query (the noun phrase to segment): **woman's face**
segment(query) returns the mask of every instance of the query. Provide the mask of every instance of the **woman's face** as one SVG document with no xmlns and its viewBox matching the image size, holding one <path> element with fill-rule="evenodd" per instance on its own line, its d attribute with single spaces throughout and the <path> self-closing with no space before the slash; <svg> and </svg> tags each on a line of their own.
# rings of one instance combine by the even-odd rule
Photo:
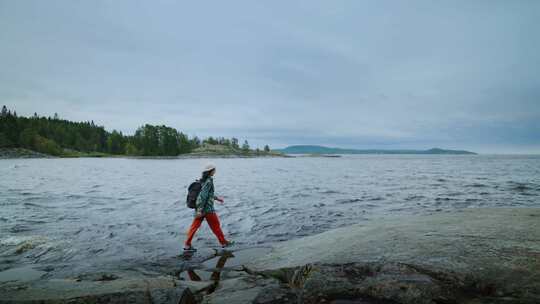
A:
<svg viewBox="0 0 540 304">
<path fill-rule="evenodd" d="M 210 176 L 214 176 L 216 172 L 216 169 L 214 169 L 210 172 Z"/>
</svg>

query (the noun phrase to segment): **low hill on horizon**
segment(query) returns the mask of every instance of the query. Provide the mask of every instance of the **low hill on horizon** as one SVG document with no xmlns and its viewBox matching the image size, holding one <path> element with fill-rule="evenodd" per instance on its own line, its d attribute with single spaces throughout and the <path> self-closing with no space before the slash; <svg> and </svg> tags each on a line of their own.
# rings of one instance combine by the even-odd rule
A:
<svg viewBox="0 0 540 304">
<path fill-rule="evenodd" d="M 441 154 L 464 155 L 474 155 L 478 153 L 462 150 L 452 150 L 437 148 L 433 148 L 426 150 L 395 149 L 349 149 L 330 147 L 315 145 L 292 145 L 294 146 L 289 146 L 283 149 L 276 149 L 273 151 L 289 154 Z"/>
</svg>

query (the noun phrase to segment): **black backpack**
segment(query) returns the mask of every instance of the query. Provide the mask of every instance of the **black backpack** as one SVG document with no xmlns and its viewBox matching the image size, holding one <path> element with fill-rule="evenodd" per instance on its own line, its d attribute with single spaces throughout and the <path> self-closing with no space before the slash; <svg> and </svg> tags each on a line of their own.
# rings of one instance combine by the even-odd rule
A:
<svg viewBox="0 0 540 304">
<path fill-rule="evenodd" d="M 202 188 L 202 183 L 198 180 L 194 181 L 196 182 L 191 183 L 189 187 L 188 188 L 188 192 L 186 202 L 187 207 L 192 209 L 196 208 L 196 204 L 197 198 Z"/>
</svg>

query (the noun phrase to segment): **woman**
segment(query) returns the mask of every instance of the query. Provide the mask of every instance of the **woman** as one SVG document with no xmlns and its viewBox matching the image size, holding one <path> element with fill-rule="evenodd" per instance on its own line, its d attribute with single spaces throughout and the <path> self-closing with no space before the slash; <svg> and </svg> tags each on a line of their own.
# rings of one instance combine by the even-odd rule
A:
<svg viewBox="0 0 540 304">
<path fill-rule="evenodd" d="M 215 166 L 209 165 L 205 167 L 200 181 L 202 185 L 201 190 L 197 198 L 195 212 L 195 217 L 187 233 L 187 238 L 184 245 L 184 251 L 196 251 L 195 247 L 192 247 L 191 242 L 196 232 L 201 225 L 203 220 L 206 219 L 211 229 L 218 239 L 222 247 L 228 247 L 234 243 L 226 240 L 221 229 L 219 219 L 214 208 L 214 199 L 221 203 L 224 202 L 223 198 L 214 196 L 214 190 L 213 177 L 216 171 Z"/>
</svg>

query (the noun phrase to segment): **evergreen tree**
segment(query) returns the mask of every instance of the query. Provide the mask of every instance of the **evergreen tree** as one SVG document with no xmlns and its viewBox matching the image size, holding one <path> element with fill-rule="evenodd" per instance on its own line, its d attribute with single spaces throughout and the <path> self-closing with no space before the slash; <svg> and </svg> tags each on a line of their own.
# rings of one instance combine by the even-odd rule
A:
<svg viewBox="0 0 540 304">
<path fill-rule="evenodd" d="M 138 128 L 134 136 L 135 140 L 134 139 L 135 145 L 140 154 L 144 156 L 153 156 L 159 155 L 160 150 L 159 139 L 158 131 L 156 127 L 148 124 L 145 125 L 145 126 Z"/>
<path fill-rule="evenodd" d="M 245 140 L 242 146 L 242 151 L 247 154 L 248 152 L 249 154 L 250 148 L 249 144 L 247 140 Z"/>
<path fill-rule="evenodd" d="M 172 128 L 164 126 L 160 126 L 158 129 L 160 138 L 159 139 L 161 148 L 160 151 L 160 155 L 167 156 L 175 156 L 179 154 L 180 146 L 179 135 L 178 131 Z"/>
<path fill-rule="evenodd" d="M 31 149 L 35 149 L 36 147 L 36 138 L 38 135 L 36 130 L 32 128 L 27 128 L 23 130 L 20 135 L 19 140 L 20 145 L 24 148 Z"/>
<path fill-rule="evenodd" d="M 200 147 L 201 145 L 201 140 L 196 136 L 194 137 L 189 141 L 190 145 L 190 150 L 192 150 Z"/>
<path fill-rule="evenodd" d="M 59 155 L 62 153 L 61 149 L 57 144 L 57 143 L 52 140 L 37 135 L 34 140 L 34 149 L 39 152 L 51 155 Z"/>
<path fill-rule="evenodd" d="M 13 143 L 7 137 L 4 133 L 0 132 L 0 148 L 5 148 L 12 147 L 13 145 Z"/>
<path fill-rule="evenodd" d="M 192 145 L 187 135 L 184 134 L 180 132 L 178 137 L 179 139 L 179 154 L 188 153 L 192 151 Z"/>
<path fill-rule="evenodd" d="M 114 131 L 108 136 L 107 141 L 107 152 L 111 154 L 123 154 L 125 153 L 124 140 L 125 142 L 124 137 L 121 132 L 117 132 L 116 130 L 112 130 Z"/>
<path fill-rule="evenodd" d="M 233 137 L 231 140 L 231 145 L 233 149 L 239 149 L 239 143 L 238 139 Z"/>
<path fill-rule="evenodd" d="M 130 142 L 128 142 L 125 147 L 125 154 L 128 155 L 134 156 L 140 154 L 135 146 L 135 145 Z"/>
<path fill-rule="evenodd" d="M 211 137 L 209 137 L 203 141 L 203 144 L 215 145 L 219 144 L 217 140 L 210 136 Z"/>
</svg>

